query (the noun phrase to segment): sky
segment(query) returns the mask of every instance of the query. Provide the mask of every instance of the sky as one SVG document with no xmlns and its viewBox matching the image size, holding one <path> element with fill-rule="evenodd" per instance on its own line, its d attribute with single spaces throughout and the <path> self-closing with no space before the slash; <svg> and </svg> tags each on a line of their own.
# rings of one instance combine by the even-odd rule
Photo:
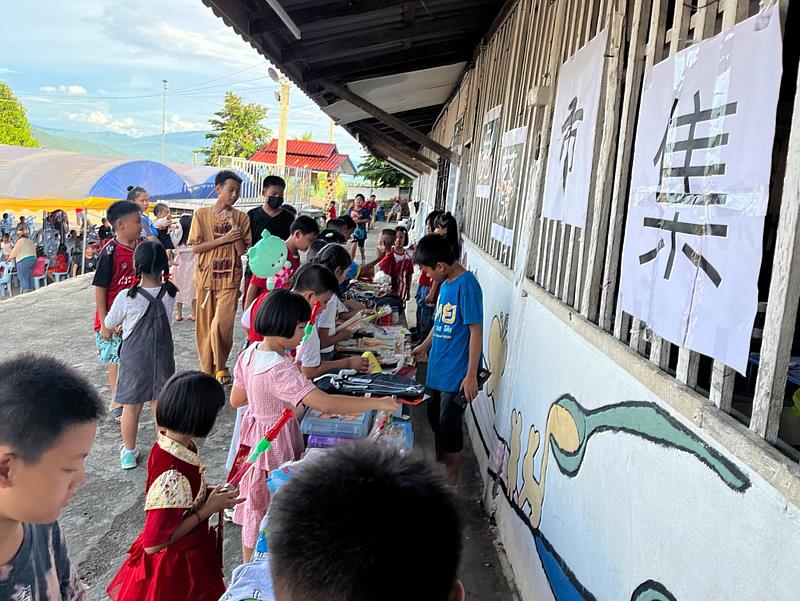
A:
<svg viewBox="0 0 800 601">
<path fill-rule="evenodd" d="M 26 106 L 30 122 L 36 126 L 79 131 L 111 131 L 136 137 L 160 134 L 162 117 L 162 80 L 168 79 L 167 132 L 208 130 L 207 120 L 222 107 L 225 92 L 231 89 L 248 101 L 268 106 L 266 124 L 277 135 L 278 103 L 274 95 L 279 86 L 266 75 L 269 63 L 211 12 L 200 0 L 79 0 L 40 2 L 25 0 L 4 0 L 0 32 L 0 80 L 5 81 Z M 310 130 L 315 141 L 329 141 L 329 119 L 302 91 L 292 86 L 288 137 L 297 137 Z M 343 128 L 336 127 L 334 140 L 340 150 L 358 160 L 364 150 Z"/>
</svg>

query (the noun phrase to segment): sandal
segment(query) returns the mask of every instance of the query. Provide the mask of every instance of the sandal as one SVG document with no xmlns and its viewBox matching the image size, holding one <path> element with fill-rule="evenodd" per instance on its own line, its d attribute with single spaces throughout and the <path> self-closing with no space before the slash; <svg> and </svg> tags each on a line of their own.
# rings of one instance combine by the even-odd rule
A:
<svg viewBox="0 0 800 601">
<path fill-rule="evenodd" d="M 189 321 L 193 321 L 194 323 L 195 319 L 195 316 L 193 315 L 189 315 L 188 318 Z"/>
<path fill-rule="evenodd" d="M 181 316 L 177 316 L 175 319 L 176 323 L 177 322 L 183 321 L 184 318 Z"/>
<path fill-rule="evenodd" d="M 229 370 L 226 368 L 216 371 L 215 377 L 218 381 L 223 386 L 231 384 L 231 378 Z"/>
</svg>

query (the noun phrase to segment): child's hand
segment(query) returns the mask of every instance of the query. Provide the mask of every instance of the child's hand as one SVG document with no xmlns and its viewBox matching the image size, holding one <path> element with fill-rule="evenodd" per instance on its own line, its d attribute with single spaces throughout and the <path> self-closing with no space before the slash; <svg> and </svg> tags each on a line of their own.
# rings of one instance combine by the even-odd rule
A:
<svg viewBox="0 0 800 601">
<path fill-rule="evenodd" d="M 478 394 L 478 383 L 476 375 L 468 375 L 462 380 L 461 389 L 463 391 L 468 402 L 472 402 L 476 398 Z"/>
<path fill-rule="evenodd" d="M 359 356 L 353 357 L 348 360 L 348 367 L 364 373 L 369 372 L 371 368 L 369 361 L 366 358 Z"/>
<path fill-rule="evenodd" d="M 424 360 L 427 354 L 427 349 L 423 345 L 419 345 L 412 350 L 412 356 L 415 360 L 419 361 Z"/>
<path fill-rule="evenodd" d="M 385 396 L 372 399 L 377 403 L 376 409 L 379 411 L 384 411 L 394 413 L 399 410 L 399 405 L 397 402 L 395 397 L 389 396 Z"/>
<path fill-rule="evenodd" d="M 222 237 L 225 242 L 235 242 L 241 239 L 243 235 L 241 230 L 237 225 L 232 225 L 231 229 Z"/>
<path fill-rule="evenodd" d="M 212 489 L 204 505 L 207 510 L 212 515 L 225 509 L 232 508 L 236 505 L 246 500 L 245 498 L 240 498 L 238 489 L 231 490 L 230 487 L 219 486 Z"/>
<path fill-rule="evenodd" d="M 113 336 L 113 332 L 103 324 L 101 324 L 100 331 L 101 336 L 105 341 L 109 341 L 111 340 Z"/>
</svg>

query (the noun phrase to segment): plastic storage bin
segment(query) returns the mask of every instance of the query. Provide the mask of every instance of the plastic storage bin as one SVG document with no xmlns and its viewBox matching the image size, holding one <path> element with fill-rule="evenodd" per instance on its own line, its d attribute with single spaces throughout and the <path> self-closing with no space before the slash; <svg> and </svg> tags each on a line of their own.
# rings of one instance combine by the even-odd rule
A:
<svg viewBox="0 0 800 601">
<path fill-rule="evenodd" d="M 345 416 L 333 414 L 322 415 L 318 410 L 310 410 L 306 415 L 301 424 L 301 430 L 304 435 L 310 435 L 355 439 L 364 438 L 369 432 L 374 411 L 365 412 L 359 415 L 351 415 Z"/>
<path fill-rule="evenodd" d="M 397 447 L 402 451 L 408 451 L 413 447 L 414 441 L 413 428 L 410 420 L 408 421 L 393 420 L 386 428 L 382 436 L 378 439 L 380 443 L 392 445 Z"/>
</svg>

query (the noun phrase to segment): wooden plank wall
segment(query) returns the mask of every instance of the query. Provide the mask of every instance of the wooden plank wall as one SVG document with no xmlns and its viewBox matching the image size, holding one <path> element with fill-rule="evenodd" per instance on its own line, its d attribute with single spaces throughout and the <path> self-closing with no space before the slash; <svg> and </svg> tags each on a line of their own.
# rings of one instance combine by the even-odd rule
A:
<svg viewBox="0 0 800 601">
<path fill-rule="evenodd" d="M 466 74 L 454 103 L 456 115 L 441 119 L 433 133 L 440 143 L 450 146 L 453 122 L 463 117 L 463 139 L 472 159 L 462 162 L 459 195 L 463 201 L 464 233 L 469 239 L 512 270 L 521 260 L 531 280 L 700 394 L 706 395 L 720 409 L 730 412 L 735 372 L 716 360 L 704 373 L 705 389 L 697 388 L 702 357 L 686 348 L 676 348 L 617 307 L 618 281 L 634 139 L 644 70 L 687 47 L 727 29 L 776 0 L 724 0 L 696 3 L 665 0 L 520 0 L 499 29 L 477 55 L 474 67 Z M 552 110 L 560 65 L 607 26 L 609 31 L 586 231 L 541 217 Z M 800 219 L 796 206 L 800 168 L 800 135 L 796 130 L 789 144 L 787 177 L 783 191 L 778 239 L 775 266 L 790 277 L 772 279 L 764 333 L 764 360 L 758 374 L 751 429 L 771 442 L 776 442 L 800 287 L 794 285 L 800 276 Z M 500 136 L 511 128 L 529 126 L 522 189 L 518 201 L 514 248 L 507 249 L 489 236 L 494 199 L 475 199 L 476 166 L 485 113 L 499 104 L 502 108 L 495 158 L 499 158 Z M 523 206 L 528 203 L 534 215 L 533 231 L 520 232 Z M 516 256 L 514 250 L 521 235 L 532 237 L 528 256 Z M 530 91 L 549 91 L 549 103 L 529 103 Z M 778 0 L 785 16 L 789 0 Z M 800 123 L 800 109 L 796 109 L 794 123 Z"/>
</svg>

